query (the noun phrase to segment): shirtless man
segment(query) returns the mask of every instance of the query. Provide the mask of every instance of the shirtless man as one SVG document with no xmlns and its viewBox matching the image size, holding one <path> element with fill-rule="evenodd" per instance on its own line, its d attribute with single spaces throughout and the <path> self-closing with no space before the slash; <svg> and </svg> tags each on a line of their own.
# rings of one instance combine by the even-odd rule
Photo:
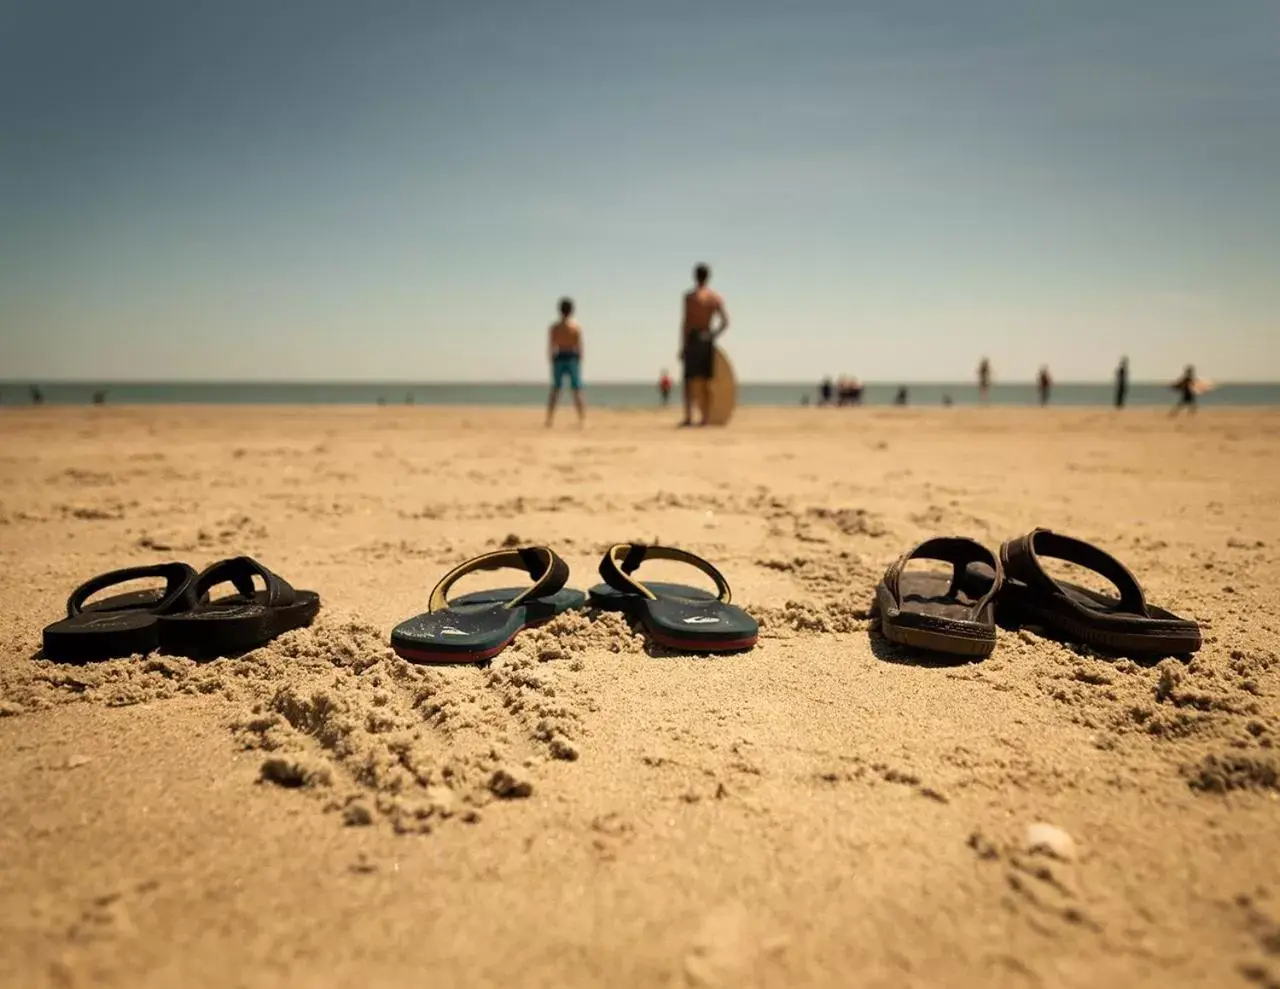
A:
<svg viewBox="0 0 1280 989">
<path fill-rule="evenodd" d="M 692 426 L 692 408 L 695 394 L 704 398 L 713 367 L 715 340 L 730 326 L 723 299 L 706 285 L 711 274 L 706 264 L 699 264 L 694 271 L 696 287 L 684 296 L 684 311 L 680 339 L 680 357 L 683 363 L 685 416 L 681 426 Z M 705 425 L 705 414 L 699 424 Z M 699 401 L 704 409 L 706 401 Z"/>
<path fill-rule="evenodd" d="M 580 424 L 584 422 L 585 412 L 580 371 L 583 352 L 581 327 L 573 317 L 574 305 L 571 299 L 564 298 L 559 301 L 560 320 L 551 325 L 549 333 L 549 355 L 552 373 L 552 387 L 549 398 L 546 421 L 546 426 L 551 427 L 562 384 L 567 380 L 573 391 L 573 398 Z"/>
</svg>

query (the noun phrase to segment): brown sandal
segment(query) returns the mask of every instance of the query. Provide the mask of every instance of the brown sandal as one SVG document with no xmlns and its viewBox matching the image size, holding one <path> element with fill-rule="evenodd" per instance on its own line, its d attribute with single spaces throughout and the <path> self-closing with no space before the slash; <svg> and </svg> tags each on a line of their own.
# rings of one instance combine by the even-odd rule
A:
<svg viewBox="0 0 1280 989">
<path fill-rule="evenodd" d="M 1151 656 L 1187 655 L 1200 649 L 1202 639 L 1198 624 L 1147 603 L 1138 580 L 1122 563 L 1094 545 L 1044 529 L 1038 529 L 1002 545 L 1000 553 L 1007 579 L 1000 595 L 1001 615 L 1021 623 L 1039 625 L 1073 640 L 1115 653 Z M 1041 565 L 1041 557 L 1063 560 L 1095 572 L 1111 581 L 1119 593 L 1118 599 L 1050 576 Z"/>
<path fill-rule="evenodd" d="M 1001 563 L 991 551 L 973 540 L 959 537 L 937 537 L 925 541 L 901 557 L 889 567 L 877 589 L 877 601 L 883 634 L 893 642 L 931 651 L 970 657 L 984 657 L 990 654 L 996 643 L 994 601 L 1003 581 Z M 911 559 L 936 560 L 953 564 L 953 573 L 905 571 Z M 993 576 L 985 577 L 968 568 L 970 564 L 981 564 L 991 569 Z"/>
</svg>

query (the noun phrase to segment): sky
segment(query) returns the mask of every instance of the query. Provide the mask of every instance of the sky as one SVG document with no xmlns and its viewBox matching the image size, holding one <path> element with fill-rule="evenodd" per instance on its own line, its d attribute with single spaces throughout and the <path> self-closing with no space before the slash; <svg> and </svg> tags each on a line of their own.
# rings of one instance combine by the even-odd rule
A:
<svg viewBox="0 0 1280 989">
<path fill-rule="evenodd" d="M 1213 380 L 1280 380 L 1280 3 L 1275 0 L 964 0 L 684 3 L 595 0 L 446 4 L 425 0 L 164 0 L 0 0 L 0 379 L 534 381 L 546 376 L 546 332 L 561 294 L 574 297 L 584 330 L 587 380 L 652 380 L 664 366 L 675 372 L 681 300 L 695 262 L 709 261 L 732 322 L 723 344 L 745 381 L 808 381 L 843 372 L 871 381 L 966 381 L 984 354 L 1001 380 L 1028 380 L 1046 363 L 1059 381 L 1104 379 L 1127 353 L 1136 379 L 1169 380 L 1188 361 Z"/>
</svg>

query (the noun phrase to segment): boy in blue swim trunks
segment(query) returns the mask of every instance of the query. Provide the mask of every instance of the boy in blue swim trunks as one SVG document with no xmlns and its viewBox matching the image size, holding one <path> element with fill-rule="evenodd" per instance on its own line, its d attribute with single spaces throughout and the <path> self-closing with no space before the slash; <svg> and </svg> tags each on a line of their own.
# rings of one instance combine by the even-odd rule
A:
<svg viewBox="0 0 1280 989">
<path fill-rule="evenodd" d="M 547 409 L 546 426 L 551 426 L 562 386 L 567 380 L 573 391 L 573 398 L 581 426 L 585 416 L 585 408 L 582 395 L 581 366 L 583 351 L 581 327 L 573 317 L 574 305 L 570 298 L 562 298 L 559 303 L 560 320 L 551 326 L 549 336 L 549 353 L 552 375 L 552 386 Z"/>
</svg>

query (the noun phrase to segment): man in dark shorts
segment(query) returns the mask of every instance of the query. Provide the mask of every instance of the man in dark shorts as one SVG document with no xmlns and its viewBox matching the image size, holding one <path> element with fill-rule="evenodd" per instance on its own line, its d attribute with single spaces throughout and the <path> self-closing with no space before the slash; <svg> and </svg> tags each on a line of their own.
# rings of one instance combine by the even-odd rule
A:
<svg viewBox="0 0 1280 989">
<path fill-rule="evenodd" d="M 694 272 L 696 286 L 684 296 L 684 312 L 680 341 L 680 357 L 683 363 L 685 416 L 681 426 L 692 426 L 692 410 L 695 397 L 700 398 L 699 403 L 705 411 L 706 390 L 713 371 L 715 348 L 715 340 L 728 329 L 729 322 L 723 299 L 706 285 L 710 276 L 709 266 L 699 263 Z M 699 425 L 705 425 L 705 412 Z"/>
<path fill-rule="evenodd" d="M 573 317 L 574 307 L 572 299 L 562 298 L 559 303 L 560 320 L 550 326 L 548 346 L 551 365 L 552 385 L 547 407 L 546 426 L 551 427 L 561 388 L 566 382 L 571 388 L 580 426 L 584 421 L 585 407 L 582 395 L 581 368 L 583 348 L 581 327 Z"/>
</svg>

